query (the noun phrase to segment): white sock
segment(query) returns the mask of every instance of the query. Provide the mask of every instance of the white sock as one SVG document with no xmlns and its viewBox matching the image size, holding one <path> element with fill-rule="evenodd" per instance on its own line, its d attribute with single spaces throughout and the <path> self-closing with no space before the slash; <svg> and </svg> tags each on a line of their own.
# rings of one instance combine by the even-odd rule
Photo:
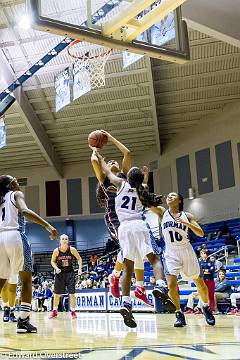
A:
<svg viewBox="0 0 240 360">
<path fill-rule="evenodd" d="M 144 282 L 142 281 L 136 281 L 136 286 L 143 287 L 144 287 Z"/>
<path fill-rule="evenodd" d="M 2 303 L 2 306 L 5 307 L 9 307 L 9 302 L 5 302 L 7 303 Z"/>
<path fill-rule="evenodd" d="M 118 271 L 114 269 L 113 272 L 113 273 L 118 279 L 120 277 L 121 273 L 121 271 Z"/>
<path fill-rule="evenodd" d="M 10 312 L 13 312 L 15 309 L 15 307 L 10 307 Z"/>
<path fill-rule="evenodd" d="M 129 296 L 122 296 L 122 302 L 124 303 L 125 302 L 129 304 L 131 304 L 131 297 Z"/>
<path fill-rule="evenodd" d="M 156 285 L 160 287 L 166 287 L 167 286 L 165 281 L 160 279 L 156 281 Z"/>
<path fill-rule="evenodd" d="M 26 319 L 30 314 L 31 308 L 31 304 L 29 303 L 21 302 L 20 309 L 20 313 L 19 315 L 21 319 Z"/>
<path fill-rule="evenodd" d="M 206 307 L 210 305 L 207 303 L 203 303 L 203 307 Z"/>
</svg>

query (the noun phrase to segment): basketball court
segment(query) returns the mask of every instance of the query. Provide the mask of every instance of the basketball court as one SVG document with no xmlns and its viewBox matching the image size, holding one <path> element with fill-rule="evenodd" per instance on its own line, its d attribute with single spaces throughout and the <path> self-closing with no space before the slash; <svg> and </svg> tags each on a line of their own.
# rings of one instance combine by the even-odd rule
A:
<svg viewBox="0 0 240 360">
<path fill-rule="evenodd" d="M 227 44 L 193 28 L 188 29 L 180 7 L 188 4 L 187 0 L 28 0 L 11 2 L 11 10 L 4 10 L 4 20 L 9 27 L 15 11 L 31 15 L 31 34 L 18 34 L 16 29 L 12 29 L 12 37 L 5 41 L 6 53 L 1 61 L 3 76 L 0 99 L 1 103 L 1 115 L 5 114 L 9 137 L 8 148 L 3 149 L 0 160 L 1 170 L 17 169 L 19 176 L 25 177 L 28 171 L 37 179 L 42 167 L 51 166 L 51 172 L 64 179 L 64 166 L 73 166 L 82 162 L 84 172 L 89 160 L 87 137 L 90 132 L 100 128 L 111 131 L 133 150 L 134 156 L 138 159 L 151 151 L 159 155 L 169 139 L 205 119 L 209 114 L 216 116 L 239 98 L 240 49 L 231 44 Z M 127 329 L 118 313 L 95 312 L 78 312 L 78 319 L 72 320 L 69 314 L 59 313 L 59 318 L 50 320 L 47 313 L 32 313 L 32 321 L 38 328 L 38 334 L 16 335 L 15 324 L 0 324 L 0 358 L 68 359 L 72 358 L 114 360 L 146 359 L 231 360 L 240 359 L 240 316 L 216 315 L 216 327 L 207 326 L 202 316 L 186 315 L 188 326 L 178 329 L 173 327 L 174 315 L 166 314 L 135 314 L 138 326 L 136 330 Z M 220 85 L 208 79 L 208 72 L 215 67 L 217 75 L 223 79 Z M 110 144 L 105 153 L 107 157 L 119 156 Z M 85 203 L 82 215 L 90 216 L 90 212 Z M 184 86 L 187 88 L 185 100 L 180 96 Z M 64 216 L 67 217 L 67 200 L 64 198 Z M 42 197 L 39 207 L 41 211 L 46 202 Z M 187 81 L 192 75 L 195 82 L 188 85 Z M 67 174 L 74 175 L 69 167 Z M 216 63 L 209 63 L 216 56 Z M 230 88 L 233 81 L 237 84 Z M 16 48 L 20 43 L 21 49 Z"/>
<path fill-rule="evenodd" d="M 37 359 L 44 358 L 52 359 L 61 358 L 65 359 L 72 358 L 77 358 L 89 360 L 95 360 L 101 358 L 108 360 L 131 359 L 175 359 L 198 360 L 230 360 L 239 359 L 239 352 L 240 328 L 239 317 L 227 316 L 216 316 L 216 327 L 207 326 L 202 316 L 190 315 L 186 317 L 189 326 L 181 329 L 173 328 L 174 315 L 167 315 L 141 314 L 135 315 L 138 325 L 137 330 L 129 330 L 123 323 L 122 318 L 119 314 L 89 313 L 78 313 L 78 320 L 71 320 L 69 314 L 60 314 L 58 319 L 49 320 L 45 314 L 34 314 L 32 320 L 39 328 L 38 334 L 16 336 L 14 332 L 15 324 L 4 324 L 1 328 L 1 358 L 24 358 L 33 358 Z"/>
</svg>

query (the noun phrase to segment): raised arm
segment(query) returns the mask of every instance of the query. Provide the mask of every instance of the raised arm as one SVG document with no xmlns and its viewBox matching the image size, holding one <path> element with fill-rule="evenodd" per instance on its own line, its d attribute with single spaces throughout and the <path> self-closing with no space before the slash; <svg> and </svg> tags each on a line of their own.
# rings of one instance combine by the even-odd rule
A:
<svg viewBox="0 0 240 360">
<path fill-rule="evenodd" d="M 204 232 L 191 213 L 186 213 L 187 217 L 189 221 L 190 222 L 185 222 L 185 221 L 179 218 L 175 220 L 179 223 L 181 223 L 188 226 L 188 228 L 192 230 L 197 236 L 202 237 L 204 236 Z"/>
<path fill-rule="evenodd" d="M 94 170 L 95 174 L 97 178 L 100 183 L 103 183 L 106 177 L 106 174 L 103 172 L 102 167 L 100 163 L 98 158 L 95 153 L 95 150 L 93 150 L 93 152 L 91 156 L 91 160 L 92 166 Z"/>
<path fill-rule="evenodd" d="M 111 141 L 122 153 L 123 154 L 122 167 L 121 171 L 126 175 L 130 169 L 132 165 L 131 152 L 128 148 L 115 138 L 109 133 L 103 130 L 101 130 L 103 133 L 107 135 L 109 141 Z"/>
<path fill-rule="evenodd" d="M 38 224 L 45 228 L 50 234 L 50 237 L 53 241 L 53 239 L 57 238 L 58 234 L 57 230 L 41 217 L 33 211 L 28 208 L 25 202 L 24 195 L 21 191 L 17 191 L 14 195 L 16 203 L 16 206 L 18 209 L 28 220 Z"/>
<path fill-rule="evenodd" d="M 156 214 L 156 216 L 157 214 L 159 218 L 159 222 L 161 222 L 163 215 L 166 210 L 164 207 L 160 206 L 156 207 L 150 207 L 149 210 Z"/>
<path fill-rule="evenodd" d="M 70 247 L 70 250 L 72 254 L 76 259 L 78 263 L 79 268 L 78 269 L 78 275 L 81 275 L 82 273 L 82 259 L 80 255 L 77 250 L 73 247 Z"/>
<path fill-rule="evenodd" d="M 95 150 L 95 155 L 96 155 L 102 168 L 102 170 L 109 179 L 112 184 L 114 185 L 118 188 L 120 188 L 121 184 L 122 184 L 123 180 L 118 177 L 114 174 L 113 174 L 109 168 L 101 155 L 96 151 Z"/>
</svg>

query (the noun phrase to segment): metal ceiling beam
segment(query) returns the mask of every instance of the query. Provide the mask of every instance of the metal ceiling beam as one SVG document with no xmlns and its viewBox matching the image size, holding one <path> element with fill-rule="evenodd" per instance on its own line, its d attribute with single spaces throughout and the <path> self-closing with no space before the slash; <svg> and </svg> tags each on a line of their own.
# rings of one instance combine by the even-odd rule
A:
<svg viewBox="0 0 240 360">
<path fill-rule="evenodd" d="M 50 166 L 52 166 L 59 175 L 63 178 L 63 170 L 61 162 L 41 123 L 33 109 L 27 97 L 21 88 L 18 88 L 14 93 L 17 102 L 19 106 L 19 110 L 31 134 L 35 140 L 39 147 L 43 156 L 46 160 Z M 0 54 L 0 60 L 1 76 L 7 84 L 11 84 L 15 80 L 15 75 L 13 71 L 9 65 L 5 56 L 1 49 Z"/>
</svg>

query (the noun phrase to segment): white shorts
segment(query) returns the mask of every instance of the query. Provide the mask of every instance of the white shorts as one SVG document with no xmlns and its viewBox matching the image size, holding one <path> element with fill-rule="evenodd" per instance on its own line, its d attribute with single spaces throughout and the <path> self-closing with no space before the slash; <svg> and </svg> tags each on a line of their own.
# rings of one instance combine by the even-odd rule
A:
<svg viewBox="0 0 240 360">
<path fill-rule="evenodd" d="M 11 276 L 19 273 L 19 271 L 31 271 L 31 251 L 29 243 L 27 241 L 26 236 L 18 231 L 12 230 L 0 232 L 0 279 L 5 279 L 10 280 Z"/>
<path fill-rule="evenodd" d="M 144 263 L 143 259 L 139 256 L 137 258 L 136 256 L 134 263 L 134 267 L 135 269 L 139 269 L 144 270 Z M 124 261 L 123 254 L 121 250 L 120 250 L 117 256 L 117 261 L 122 264 Z"/>
<path fill-rule="evenodd" d="M 144 259 L 148 254 L 153 252 L 150 240 L 149 232 L 144 221 L 140 220 L 136 220 L 132 221 L 125 221 L 120 224 L 118 231 L 119 240 L 122 253 L 123 259 L 127 259 L 135 262 L 138 258 Z"/>
<path fill-rule="evenodd" d="M 178 246 L 169 248 L 165 250 L 164 257 L 164 262 L 166 275 L 174 275 L 178 276 L 180 273 L 184 278 L 189 279 L 197 279 L 200 275 L 200 268 L 199 263 L 194 250 L 191 245 L 186 246 Z"/>
<path fill-rule="evenodd" d="M 8 282 L 9 284 L 13 284 L 14 285 L 18 283 L 18 274 L 11 274 L 9 278 L 8 277 Z"/>
</svg>

